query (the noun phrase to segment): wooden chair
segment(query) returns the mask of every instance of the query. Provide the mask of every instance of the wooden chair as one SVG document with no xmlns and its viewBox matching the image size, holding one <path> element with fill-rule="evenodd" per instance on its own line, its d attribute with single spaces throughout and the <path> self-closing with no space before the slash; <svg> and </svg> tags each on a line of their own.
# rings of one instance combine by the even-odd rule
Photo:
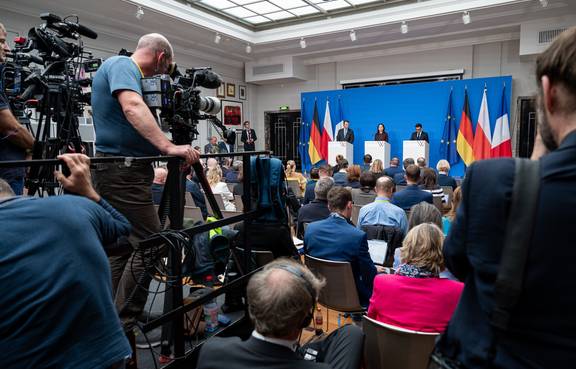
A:
<svg viewBox="0 0 576 369">
<path fill-rule="evenodd" d="M 226 183 L 228 188 L 230 192 L 233 192 L 233 190 L 236 185 L 236 183 Z"/>
<path fill-rule="evenodd" d="M 353 205 L 351 220 L 354 224 L 355 225 L 357 225 L 359 216 L 359 213 L 362 206 L 360 205 Z"/>
<path fill-rule="evenodd" d="M 433 196 L 433 205 L 438 208 L 438 209 L 442 214 L 443 208 L 442 197 L 438 196 Z"/>
<path fill-rule="evenodd" d="M 194 203 L 196 202 L 194 201 L 192 196 L 191 193 L 186 191 L 185 194 L 185 205 L 188 206 L 196 206 L 198 205 Z"/>
<path fill-rule="evenodd" d="M 321 291 L 317 302 L 329 309 L 338 311 L 338 325 L 339 327 L 342 313 L 363 313 L 364 309 L 360 304 L 354 276 L 349 262 L 334 261 L 317 258 L 309 255 L 305 255 L 305 263 L 308 268 L 317 275 L 325 278 L 326 282 L 325 286 Z"/>
<path fill-rule="evenodd" d="M 274 256 L 272 252 L 267 250 L 251 250 L 251 254 L 254 262 L 255 262 L 255 267 L 258 268 L 263 266 L 273 261 L 274 260 Z M 239 254 L 244 255 L 245 252 L 243 248 L 236 247 L 238 248 L 235 248 L 241 253 Z"/>
<path fill-rule="evenodd" d="M 427 369 L 430 355 L 434 347 L 436 338 L 440 335 L 437 333 L 432 333 L 413 331 L 379 322 L 364 315 L 362 327 L 365 334 L 364 357 L 365 365 L 366 369 L 380 369 L 391 368 L 414 369 Z"/>
<path fill-rule="evenodd" d="M 202 221 L 205 219 L 203 219 L 201 211 L 199 207 L 189 206 L 185 206 L 184 209 L 184 218 L 192 219 L 194 221 Z"/>
<path fill-rule="evenodd" d="M 237 211 L 242 212 L 243 210 L 243 204 L 242 197 L 238 195 L 234 195 L 234 202 Z"/>
<path fill-rule="evenodd" d="M 214 196 L 220 210 L 225 210 L 225 208 L 223 200 L 221 195 L 219 194 L 214 194 Z M 204 192 L 204 196 L 207 208 L 209 214 L 215 214 L 209 202 L 205 193 Z"/>
</svg>

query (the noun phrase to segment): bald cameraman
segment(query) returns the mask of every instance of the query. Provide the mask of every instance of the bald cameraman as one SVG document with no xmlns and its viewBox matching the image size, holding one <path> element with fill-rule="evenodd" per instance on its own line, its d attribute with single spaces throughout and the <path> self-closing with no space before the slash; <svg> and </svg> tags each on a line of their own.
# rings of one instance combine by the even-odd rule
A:
<svg viewBox="0 0 576 369">
<path fill-rule="evenodd" d="M 141 37 L 134 53 L 131 57 L 117 56 L 107 59 L 101 66 L 93 79 L 92 90 L 92 102 L 94 125 L 96 133 L 96 156 L 130 156 L 134 157 L 153 156 L 161 154 L 179 156 L 191 164 L 198 161 L 199 153 L 189 145 L 175 145 L 164 135 L 142 96 L 141 78 L 168 73 L 173 61 L 173 48 L 163 35 L 152 33 Z M 130 255 L 110 257 L 110 261 L 115 302 L 126 331 L 130 331 L 136 319 L 142 312 L 148 295 L 147 290 L 150 280 L 145 270 L 144 262 L 138 250 L 138 242 L 152 234 L 160 231 L 160 223 L 153 205 L 151 187 L 154 174 L 151 162 L 137 161 L 130 165 L 116 164 L 98 164 L 94 174 L 95 186 L 100 195 L 124 215 L 132 223 L 131 244 L 136 250 Z"/>
<path fill-rule="evenodd" d="M 0 161 L 15 160 L 24 160 L 27 155 L 27 151 L 32 149 L 34 143 L 34 139 L 30 132 L 22 125 L 18 121 L 11 112 L 8 100 L 4 92 L 5 86 L 0 78 Z M 25 167 L 19 168 L 0 168 L 0 177 L 9 183 L 10 186 L 16 195 L 22 195 L 24 186 Z M 2 75 L 6 54 L 11 52 L 7 42 L 7 33 L 5 27 L 0 22 L 0 75 Z"/>
<path fill-rule="evenodd" d="M 263 368 L 286 369 L 330 369 L 359 369 L 363 351 L 364 335 L 359 327 L 350 324 L 336 330 L 323 340 L 318 341 L 299 347 L 299 339 L 302 329 L 310 324 L 319 292 L 324 285 L 324 281 L 317 278 L 304 266 L 292 260 L 286 259 L 277 259 L 267 265 L 250 279 L 247 288 L 247 297 L 250 317 L 256 327 L 248 341 L 242 341 L 238 338 L 212 338 L 205 343 L 200 352 L 197 368 L 202 369 L 256 369 Z"/>
</svg>

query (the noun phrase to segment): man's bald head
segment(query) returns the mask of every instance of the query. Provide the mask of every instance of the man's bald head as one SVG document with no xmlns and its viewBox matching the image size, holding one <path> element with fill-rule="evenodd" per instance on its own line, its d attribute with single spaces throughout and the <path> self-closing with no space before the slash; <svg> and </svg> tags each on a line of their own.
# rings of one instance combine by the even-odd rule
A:
<svg viewBox="0 0 576 369">
<path fill-rule="evenodd" d="M 392 179 L 387 176 L 383 176 L 377 179 L 375 189 L 376 190 L 377 196 L 390 198 L 394 190 L 394 183 Z"/>
<path fill-rule="evenodd" d="M 152 33 L 142 36 L 139 40 L 136 49 L 136 51 L 143 49 L 147 49 L 151 50 L 155 52 L 165 52 L 168 59 L 172 59 L 174 55 L 173 49 L 169 41 L 162 35 L 158 33 Z"/>
</svg>

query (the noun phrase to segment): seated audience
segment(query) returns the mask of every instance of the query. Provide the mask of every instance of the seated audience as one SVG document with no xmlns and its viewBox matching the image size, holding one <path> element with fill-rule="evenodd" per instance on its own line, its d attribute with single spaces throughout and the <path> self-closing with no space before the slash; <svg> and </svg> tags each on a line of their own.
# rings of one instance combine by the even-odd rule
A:
<svg viewBox="0 0 576 369">
<path fill-rule="evenodd" d="M 166 168 L 162 167 L 154 167 L 154 177 L 152 185 L 152 193 L 153 201 L 155 205 L 159 205 L 161 201 L 162 195 L 167 177 L 168 172 Z"/>
<path fill-rule="evenodd" d="M 302 199 L 302 204 L 305 205 L 312 201 L 314 198 L 314 190 L 316 183 L 320 177 L 319 176 L 319 169 L 318 167 L 314 167 L 310 169 L 310 178 L 306 184 L 306 186 L 303 201 Z"/>
<path fill-rule="evenodd" d="M 372 290 L 372 285 L 376 270 L 369 253 L 366 233 L 355 228 L 350 221 L 353 205 L 350 191 L 340 186 L 335 186 L 328 193 L 328 206 L 332 213 L 327 219 L 311 223 L 307 228 L 304 239 L 304 249 L 306 254 L 323 259 L 350 262 L 354 274 L 360 302 L 363 306 L 367 306 Z"/>
<path fill-rule="evenodd" d="M 394 193 L 392 199 L 392 203 L 400 207 L 405 210 L 409 210 L 414 205 L 424 201 L 433 204 L 433 196 L 431 193 L 421 190 L 418 185 L 420 177 L 420 170 L 417 166 L 412 164 L 406 168 L 405 177 L 407 186 L 404 190 Z"/>
<path fill-rule="evenodd" d="M 437 174 L 433 169 L 429 168 L 425 168 L 421 170 L 422 177 L 420 183 L 421 183 L 420 188 L 423 190 L 432 194 L 434 198 L 437 197 L 442 198 L 444 195 L 443 189 L 438 185 L 437 180 Z"/>
<path fill-rule="evenodd" d="M 287 259 L 279 259 L 268 264 L 250 279 L 247 288 L 248 313 L 254 325 L 254 330 L 249 338 L 243 342 L 239 337 L 230 337 L 226 338 L 216 337 L 209 339 L 201 348 L 197 365 L 197 369 L 257 369 L 262 368 L 307 369 L 336 368 L 359 369 L 362 361 L 364 336 L 360 328 L 353 325 L 346 325 L 337 329 L 325 338 L 300 346 L 299 339 L 303 329 L 309 325 L 313 317 L 317 299 L 325 281 L 317 278 L 306 268 L 300 264 Z"/>
<path fill-rule="evenodd" d="M 330 211 L 328 207 L 327 196 L 329 190 L 333 187 L 334 183 L 333 179 L 330 177 L 323 177 L 316 182 L 315 191 L 315 199 L 311 202 L 301 207 L 298 212 L 297 225 L 297 237 L 302 240 L 304 236 L 304 223 L 310 223 L 327 218 L 330 214 Z"/>
<path fill-rule="evenodd" d="M 298 184 L 302 194 L 304 194 L 307 180 L 306 179 L 302 174 L 296 171 L 296 164 L 294 160 L 288 160 L 286 164 L 285 172 L 286 180 L 289 181 L 296 181 Z"/>
<path fill-rule="evenodd" d="M 462 199 L 462 195 L 461 188 L 457 187 L 455 191 L 453 192 L 452 203 L 450 211 L 442 219 L 442 228 L 445 236 L 447 236 L 449 232 L 451 225 L 454 220 L 456 216 L 456 211 Z"/>
<path fill-rule="evenodd" d="M 355 188 L 351 190 L 353 202 L 356 205 L 364 205 L 370 203 L 375 199 L 376 195 L 374 188 L 376 184 L 376 179 L 372 172 L 366 171 L 361 173 L 360 178 L 360 188 Z"/>
<path fill-rule="evenodd" d="M 365 154 L 363 158 L 363 164 L 361 167 L 361 171 L 369 171 L 371 167 L 372 163 L 372 156 L 369 154 Z"/>
<path fill-rule="evenodd" d="M 435 224 L 425 223 L 412 228 L 407 235 L 400 250 L 402 262 L 394 274 L 386 274 L 378 275 L 374 281 L 374 288 L 368 312 L 368 316 L 381 322 L 410 330 L 443 333 L 457 305 L 463 289 L 463 283 L 446 279 L 440 278 L 440 273 L 444 268 L 442 248 L 444 238 L 441 230 Z"/>
<path fill-rule="evenodd" d="M 332 173 L 334 174 L 340 171 L 340 169 L 342 169 L 340 165 L 342 160 L 344 160 L 344 156 L 340 154 L 338 154 L 335 159 L 336 163 L 337 164 L 332 167 Z"/>
<path fill-rule="evenodd" d="M 400 185 L 404 186 L 407 185 L 405 177 L 405 171 L 409 165 L 414 165 L 415 163 L 413 159 L 411 158 L 407 158 L 403 160 L 403 166 L 404 170 L 401 172 L 395 174 L 393 179 L 396 185 Z"/>
<path fill-rule="evenodd" d="M 320 178 L 331 177 L 331 168 L 329 165 L 325 164 L 318 167 L 318 177 Z M 314 182 L 314 186 L 309 186 L 307 183 L 306 192 L 304 198 L 303 204 L 306 204 L 310 202 L 314 199 L 315 194 L 314 193 L 315 184 Z"/>
<path fill-rule="evenodd" d="M 348 180 L 347 182 L 347 177 L 348 161 L 345 159 L 341 159 L 338 165 L 340 169 L 336 172 L 334 172 L 333 176 L 334 182 L 335 180 L 335 185 L 340 186 L 347 186 Z"/>
<path fill-rule="evenodd" d="M 223 176 L 223 179 L 226 179 L 228 173 L 232 171 L 232 159 L 230 158 L 221 158 L 220 163 L 221 161 L 221 168 Z"/>
<path fill-rule="evenodd" d="M 231 170 L 228 170 L 224 175 L 226 183 L 237 183 L 239 182 L 238 177 L 240 170 L 242 166 L 243 165 L 241 161 L 234 161 Z"/>
<path fill-rule="evenodd" d="M 0 247 L 0 272 L 2 284 L 2 300 L 0 312 L 0 347 L 3 353 L 0 357 L 0 367 L 4 369 L 41 368 L 124 368 L 125 359 L 131 355 L 130 346 L 122 327 L 113 299 L 110 267 L 105 250 L 123 236 L 128 236 L 130 229 L 129 221 L 99 196 L 91 184 L 89 157 L 78 154 L 67 154 L 57 157 L 65 162 L 70 171 L 68 178 L 58 172 L 56 177 L 65 190 L 77 195 L 41 197 L 16 197 L 7 183 L 0 179 L 0 222 L 1 226 Z"/>
<path fill-rule="evenodd" d="M 438 161 L 436 168 L 438 172 L 438 185 L 442 187 L 452 187 L 453 190 L 455 190 L 457 186 L 456 180 L 448 174 L 451 168 L 448 161 L 444 159 Z"/>
<path fill-rule="evenodd" d="M 195 206 L 200 208 L 203 218 L 206 219 L 208 215 L 206 203 L 203 193 L 198 184 L 193 180 L 193 176 L 194 172 L 192 168 L 186 177 L 186 183 L 185 181 L 186 188 L 186 192 L 190 192 L 194 204 L 190 204 L 186 203 L 185 206 Z"/>
<path fill-rule="evenodd" d="M 427 163 L 425 158 L 423 157 L 419 157 L 418 159 L 417 157 L 416 163 L 418 166 L 418 167 L 422 169 L 427 168 Z"/>
<path fill-rule="evenodd" d="M 408 224 L 405 211 L 390 202 L 394 188 L 394 184 L 391 178 L 385 176 L 378 179 L 375 186 L 377 196 L 374 202 L 366 205 L 361 208 L 359 214 L 357 226 L 360 230 L 363 225 L 382 225 L 396 227 L 402 230 L 404 236 L 408 230 Z"/>
<path fill-rule="evenodd" d="M 393 157 L 390 162 L 390 166 L 384 170 L 384 174 L 393 179 L 396 174 L 401 173 L 403 174 L 403 170 L 400 166 L 400 161 L 398 157 Z"/>
<path fill-rule="evenodd" d="M 235 196 L 230 191 L 226 183 L 222 181 L 222 174 L 221 170 L 219 166 L 208 170 L 207 176 L 207 180 L 214 195 L 221 195 L 226 211 L 236 211 L 235 205 L 233 201 Z"/>
<path fill-rule="evenodd" d="M 346 186 L 352 188 L 360 188 L 361 186 L 359 180 L 361 172 L 360 166 L 356 165 L 352 165 L 348 167 L 346 172 L 347 176 L 347 181 Z"/>
<path fill-rule="evenodd" d="M 378 159 L 375 160 L 374 160 L 371 167 L 370 166 L 370 171 L 375 177 L 377 179 L 386 174 L 384 172 L 382 160 Z"/>
</svg>

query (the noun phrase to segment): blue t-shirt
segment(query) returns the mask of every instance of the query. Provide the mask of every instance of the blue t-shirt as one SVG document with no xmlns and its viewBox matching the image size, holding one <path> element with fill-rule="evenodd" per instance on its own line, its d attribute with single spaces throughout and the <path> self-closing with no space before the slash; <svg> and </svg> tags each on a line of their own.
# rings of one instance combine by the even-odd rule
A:
<svg viewBox="0 0 576 369">
<path fill-rule="evenodd" d="M 123 90 L 130 90 L 142 95 L 141 86 L 142 75 L 138 66 L 131 58 L 124 56 L 115 56 L 106 60 L 99 69 L 93 79 L 91 101 L 93 113 L 93 119 L 96 136 L 95 146 L 97 151 L 109 154 L 125 156 L 155 156 L 160 154 L 159 150 L 141 135 L 137 131 L 126 118 L 116 95 Z"/>
<path fill-rule="evenodd" d="M 0 134 L 0 161 L 24 160 L 26 156 L 26 150 L 11 143 L 4 135 Z M 9 182 L 13 180 L 23 178 L 25 174 L 25 167 L 19 168 L 0 168 L 0 178 L 4 179 Z M 10 109 L 9 102 L 5 92 L 1 78 L 0 80 L 0 110 Z M 0 63 L 0 75 L 2 74 L 4 66 Z"/>
<path fill-rule="evenodd" d="M 129 234 L 130 225 L 124 217 L 103 200 L 99 204 L 79 196 L 64 195 L 45 198 L 14 197 L 0 202 L 0 310 L 0 365 L 1 369 L 38 368 L 76 369 L 81 368 L 106 368 L 130 355 L 131 350 L 120 323 L 113 300 L 110 268 L 102 244 L 109 244 L 120 236 Z"/>
</svg>

